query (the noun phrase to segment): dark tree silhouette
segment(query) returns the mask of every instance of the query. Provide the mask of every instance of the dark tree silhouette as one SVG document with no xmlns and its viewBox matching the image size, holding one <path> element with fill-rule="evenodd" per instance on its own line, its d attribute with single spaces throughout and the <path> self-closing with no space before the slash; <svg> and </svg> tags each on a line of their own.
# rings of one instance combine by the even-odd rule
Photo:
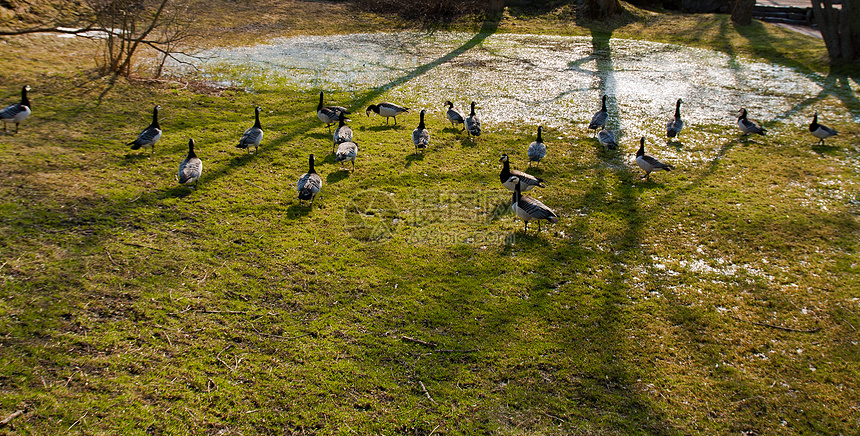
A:
<svg viewBox="0 0 860 436">
<path fill-rule="evenodd" d="M 751 23 L 754 7 L 757 0 L 737 0 L 731 14 L 732 21 L 740 25 L 748 25 Z"/>
<path fill-rule="evenodd" d="M 834 8 L 831 0 L 812 0 L 814 18 L 820 30 L 829 54 L 831 64 L 838 64 L 848 61 L 855 61 L 860 59 L 860 0 L 842 0 L 841 10 Z"/>
<path fill-rule="evenodd" d="M 600 19 L 608 18 L 622 12 L 623 10 L 622 6 L 619 0 L 585 0 L 585 13 L 589 18 Z"/>
</svg>

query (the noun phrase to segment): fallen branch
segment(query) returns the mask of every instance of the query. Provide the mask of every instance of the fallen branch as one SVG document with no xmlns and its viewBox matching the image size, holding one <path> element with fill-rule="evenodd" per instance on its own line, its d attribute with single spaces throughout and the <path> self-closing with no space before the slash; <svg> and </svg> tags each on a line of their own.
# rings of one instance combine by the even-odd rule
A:
<svg viewBox="0 0 860 436">
<path fill-rule="evenodd" d="M 470 353 L 477 352 L 480 350 L 476 349 L 434 349 L 433 352 L 436 353 Z"/>
<path fill-rule="evenodd" d="M 144 189 L 138 196 L 128 202 L 131 203 L 132 203 L 136 201 L 142 197 L 142 196 L 145 192 L 145 190 Z"/>
<path fill-rule="evenodd" d="M 780 326 L 762 323 L 742 319 L 730 314 L 726 314 L 730 317 L 736 320 L 743 322 L 749 323 L 754 325 L 776 329 L 785 331 L 789 332 L 804 333 L 815 333 L 823 329 L 820 327 L 814 329 L 808 330 L 795 329 L 787 327 Z"/>
<path fill-rule="evenodd" d="M 422 381 L 419 380 L 419 384 L 422 390 L 422 391 L 425 395 L 432 403 L 436 404 L 436 401 L 433 399 L 428 391 Z"/>
<path fill-rule="evenodd" d="M 246 314 L 249 312 L 245 311 L 234 311 L 208 310 L 202 309 L 200 310 L 194 310 L 193 312 L 201 313 L 206 314 L 222 314 L 220 313 L 229 314 Z"/>
<path fill-rule="evenodd" d="M 435 344 L 421 340 L 406 336 L 401 336 L 401 339 L 405 341 L 415 343 L 426 347 L 435 348 L 436 346 Z"/>
<path fill-rule="evenodd" d="M 123 242 L 123 244 L 130 246 L 142 248 L 144 248 L 156 251 L 165 251 L 162 249 L 141 245 L 139 244 Z"/>
<path fill-rule="evenodd" d="M 220 356 L 222 353 L 231 348 L 232 348 L 232 346 L 228 346 L 228 347 L 224 349 L 216 355 L 216 359 L 226 367 L 232 372 L 236 370 L 233 368 L 221 359 Z"/>
<path fill-rule="evenodd" d="M 83 415 L 74 422 L 72 424 L 67 430 L 67 433 L 76 425 L 82 421 L 88 414 L 89 411 L 85 411 Z"/>
<path fill-rule="evenodd" d="M 115 266 L 119 266 L 114 260 L 112 257 L 111 253 L 107 250 L 105 250 L 105 252 L 111 263 Z"/>
<path fill-rule="evenodd" d="M 247 180 L 245 180 L 245 184 L 246 183 L 261 190 L 265 190 L 265 189 L 254 183 Z"/>
<path fill-rule="evenodd" d="M 0 427 L 3 427 L 7 425 L 14 419 L 24 414 L 24 410 L 17 410 L 11 414 L 3 419 L 0 423 Z"/>
</svg>

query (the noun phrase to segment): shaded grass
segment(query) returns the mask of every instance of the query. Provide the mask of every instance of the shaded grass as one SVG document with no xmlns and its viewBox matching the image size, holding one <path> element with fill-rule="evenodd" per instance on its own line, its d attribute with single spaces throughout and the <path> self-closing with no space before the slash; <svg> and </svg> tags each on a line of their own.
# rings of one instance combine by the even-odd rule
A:
<svg viewBox="0 0 860 436">
<path fill-rule="evenodd" d="M 538 234 L 502 210 L 511 195 L 497 184 L 499 154 L 507 151 L 520 169 L 530 137 L 506 125 L 471 142 L 440 119 L 428 119 L 432 146 L 419 159 L 408 138 L 416 119 L 407 115 L 398 127 L 381 127 L 381 118 L 357 115 L 352 125 L 361 148 L 354 173 L 344 173 L 330 158 L 329 132 L 314 118 L 317 90 L 267 89 L 197 93 L 176 84 L 152 87 L 85 76 L 71 61 L 54 58 L 56 41 L 38 36 L 10 41 L 11 54 L 30 50 L 35 61 L 20 74 L 33 83 L 34 114 L 19 134 L 0 137 L 0 248 L 1 410 L 26 409 L 9 433 L 296 434 L 596 434 L 850 433 L 857 430 L 857 242 L 856 124 L 835 124 L 842 133 L 827 149 L 814 148 L 804 131 L 774 121 L 769 137 L 742 140 L 724 126 L 689 126 L 681 138 L 683 152 L 708 156 L 706 162 L 642 180 L 630 157 L 636 145 L 624 143 L 618 153 L 604 153 L 589 136 L 547 140 L 551 153 L 538 171 L 551 185 L 532 194 L 557 210 L 563 220 Z M 327 183 L 313 208 L 298 206 L 293 186 L 311 151 L 322 158 L 318 170 Z M 172 178 L 189 137 L 196 138 L 205 167 L 199 190 L 176 187 Z M 151 157 L 123 147 L 144 126 L 153 103 L 162 104 L 164 136 Z M 261 105 L 266 136 L 257 155 L 247 155 L 233 145 L 252 122 L 253 105 Z M 857 110 L 853 99 L 821 98 L 834 111 Z M 792 333 L 738 320 L 801 329 L 823 328 L 815 334 Z M 332 94 L 329 101 L 350 104 L 352 96 Z M 13 86 L 2 95 L 6 102 L 18 95 Z M 653 144 L 656 156 L 669 146 Z"/>
</svg>

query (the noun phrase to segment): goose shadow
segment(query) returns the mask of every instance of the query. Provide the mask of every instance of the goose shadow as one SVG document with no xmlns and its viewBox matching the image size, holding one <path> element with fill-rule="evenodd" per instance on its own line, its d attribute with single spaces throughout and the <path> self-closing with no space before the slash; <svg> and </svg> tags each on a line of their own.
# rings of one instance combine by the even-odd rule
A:
<svg viewBox="0 0 860 436">
<path fill-rule="evenodd" d="M 377 124 L 369 126 L 363 126 L 359 127 L 359 131 L 367 131 L 378 132 L 392 130 L 392 129 L 396 130 L 400 130 L 402 127 L 401 123 L 397 125 L 391 124 Z"/>
<path fill-rule="evenodd" d="M 816 143 L 812 146 L 812 150 L 820 156 L 834 156 L 838 154 L 840 147 L 826 144 L 822 145 Z"/>
<path fill-rule="evenodd" d="M 326 177 L 326 184 L 334 184 L 348 178 L 352 173 L 342 167 L 337 170 L 329 173 Z"/>
<path fill-rule="evenodd" d="M 318 203 L 320 200 L 320 195 L 317 195 L 312 204 L 308 206 L 303 205 L 299 204 L 299 200 L 297 198 L 293 198 L 291 204 L 286 208 L 287 215 L 286 213 L 287 218 L 293 220 L 305 217 L 309 215 L 312 211 L 314 207 L 322 208 Z"/>
<path fill-rule="evenodd" d="M 325 140 L 333 137 L 333 132 L 329 133 L 321 132 L 315 132 L 313 133 L 309 133 L 308 136 L 315 139 Z"/>
<path fill-rule="evenodd" d="M 188 186 L 177 185 L 164 191 L 159 195 L 157 195 L 157 198 L 162 199 L 170 197 L 175 198 L 184 198 L 189 196 L 197 191 L 198 189 L 196 186 L 192 188 Z"/>
<path fill-rule="evenodd" d="M 335 153 L 334 151 L 330 152 L 327 151 L 325 154 L 325 158 L 320 162 L 323 164 L 330 164 L 332 165 L 337 164 Z"/>
<path fill-rule="evenodd" d="M 527 166 L 524 172 L 538 177 L 543 175 L 545 171 L 541 168 L 534 166 Z"/>
<path fill-rule="evenodd" d="M 462 147 L 474 147 L 478 145 L 476 137 L 472 136 L 468 136 L 463 138 L 459 138 L 457 141 L 459 142 Z"/>
<path fill-rule="evenodd" d="M 147 153 L 136 153 L 128 152 L 124 157 L 124 159 L 130 163 L 136 162 L 145 159 L 151 158 L 151 154 Z"/>
<path fill-rule="evenodd" d="M 675 148 L 676 150 L 680 150 L 683 146 L 683 143 L 679 140 L 670 140 L 672 139 L 668 140 L 666 144 L 667 146 Z"/>
<path fill-rule="evenodd" d="M 247 164 L 250 160 L 256 156 L 256 153 L 252 154 L 245 152 L 239 155 L 234 155 L 230 160 L 230 165 L 243 165 Z"/>
<path fill-rule="evenodd" d="M 410 165 L 419 161 L 423 161 L 425 158 L 424 152 L 414 151 L 413 152 L 406 156 L 405 159 L 406 162 L 405 167 L 407 167 L 412 166 Z"/>
</svg>

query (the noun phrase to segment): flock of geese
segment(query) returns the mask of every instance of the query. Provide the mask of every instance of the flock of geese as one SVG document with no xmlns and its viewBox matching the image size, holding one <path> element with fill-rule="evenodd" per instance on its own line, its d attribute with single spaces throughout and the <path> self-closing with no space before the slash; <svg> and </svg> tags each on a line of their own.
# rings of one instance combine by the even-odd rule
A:
<svg viewBox="0 0 860 436">
<path fill-rule="evenodd" d="M 508 154 L 503 154 L 500 159 L 502 166 L 500 181 L 503 186 L 513 192 L 511 203 L 513 212 L 524 221 L 526 232 L 529 221 L 537 221 L 539 232 L 541 219 L 555 224 L 559 218 L 553 210 L 538 200 L 522 194 L 536 187 L 545 188 L 544 180 L 522 171 L 511 169 Z M 342 106 L 324 106 L 324 93 L 320 91 L 317 112 L 318 119 L 326 124 L 330 134 L 332 125 L 338 124 L 332 135 L 333 143 L 333 153 L 342 170 L 346 163 L 351 162 L 353 172 L 359 148 L 354 139 L 353 131 L 346 123 L 351 112 Z M 300 176 L 296 184 L 300 205 L 307 201 L 312 205 L 323 184 L 322 178 L 315 172 L 315 154 L 309 154 L 308 171 Z M 194 139 L 189 139 L 187 156 L 180 163 L 176 179 L 179 183 L 195 189 L 203 170 L 203 163 L 194 152 Z M 457 109 L 452 102 L 446 101 L 446 118 L 454 128 L 461 124 L 469 137 L 481 136 L 481 122 L 476 112 L 476 102 L 472 101 L 468 117 Z M 607 150 L 616 150 L 618 146 L 614 133 L 606 128 L 609 116 L 606 104 L 607 96 L 603 94 L 601 109 L 594 114 L 587 128 L 595 131 L 598 142 Z M 22 86 L 20 102 L 5 107 L 0 113 L 0 119 L 4 124 L 4 132 L 8 133 L 7 123 L 15 123 L 15 133 L 18 133 L 19 125 L 31 115 L 31 105 L 27 96 L 30 86 Z M 163 135 L 158 120 L 160 105 L 153 108 L 151 123 L 132 141 L 126 144 L 133 150 L 148 148 L 154 153 L 155 145 Z M 236 147 L 248 151 L 253 145 L 255 154 L 264 136 L 260 121 L 260 109 L 259 105 L 255 109 L 255 123 L 243 133 Z M 661 170 L 668 171 L 674 167 L 644 153 L 645 137 L 641 137 L 635 161 L 645 173 L 641 178 L 648 178 L 652 172 Z M 410 112 L 409 108 L 388 102 L 369 105 L 365 112 L 367 116 L 374 113 L 386 119 L 393 118 L 396 126 L 397 116 Z M 542 137 L 543 126 L 539 126 L 536 139 L 526 149 L 530 165 L 538 165 L 548 152 Z M 416 153 L 429 147 L 430 134 L 425 125 L 425 110 L 420 110 L 420 123 L 411 134 Z M 741 108 L 738 113 L 737 127 L 744 135 L 751 134 L 765 135 L 766 129 L 747 118 L 747 109 Z M 684 126 L 680 111 L 682 99 L 677 99 L 674 116 L 666 123 L 666 134 L 668 138 L 677 138 Z M 823 145 L 825 139 L 839 134 L 836 130 L 818 123 L 818 112 L 816 111 L 808 130 Z"/>
</svg>

